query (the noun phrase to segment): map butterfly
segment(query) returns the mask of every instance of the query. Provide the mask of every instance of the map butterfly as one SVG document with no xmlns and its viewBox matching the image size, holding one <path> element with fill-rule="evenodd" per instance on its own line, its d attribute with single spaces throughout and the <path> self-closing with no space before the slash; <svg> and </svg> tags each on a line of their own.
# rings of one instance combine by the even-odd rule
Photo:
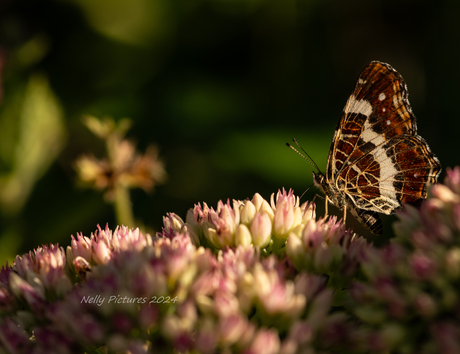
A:
<svg viewBox="0 0 460 354">
<path fill-rule="evenodd" d="M 427 197 L 427 186 L 436 182 L 441 170 L 440 162 L 431 151 L 424 139 L 417 134 L 416 120 L 409 103 L 407 87 L 401 75 L 389 65 L 383 62 L 373 61 L 360 74 L 354 89 L 345 106 L 335 131 L 327 160 L 326 175 L 322 174 L 312 159 L 306 159 L 315 166 L 318 172 L 313 172 L 314 183 L 326 196 L 326 216 L 328 201 L 343 211 L 345 220 L 347 208 L 359 222 L 375 234 L 381 234 L 383 229 L 378 213 L 389 214 L 402 207 L 402 202 L 418 206 Z"/>
</svg>

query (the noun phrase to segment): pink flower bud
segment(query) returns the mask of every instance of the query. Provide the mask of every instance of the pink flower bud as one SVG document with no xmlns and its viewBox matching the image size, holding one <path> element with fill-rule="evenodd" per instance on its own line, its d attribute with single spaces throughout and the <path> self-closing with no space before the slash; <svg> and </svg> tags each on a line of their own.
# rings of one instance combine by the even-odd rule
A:
<svg viewBox="0 0 460 354">
<path fill-rule="evenodd" d="M 203 203 L 203 207 L 202 208 L 199 202 L 198 204 L 194 206 L 193 212 L 193 216 L 195 223 L 201 224 L 203 222 L 208 220 L 209 209 L 206 203 Z"/>
<path fill-rule="evenodd" d="M 93 242 L 93 251 L 94 249 L 93 257 L 94 261 L 98 264 L 106 264 L 110 260 L 112 256 L 112 252 L 107 245 L 103 240 L 99 240 L 99 242 Z"/>
<path fill-rule="evenodd" d="M 305 224 L 310 220 L 312 219 L 315 220 L 316 218 L 316 206 L 314 203 L 304 202 L 300 207 L 302 218 L 302 223 Z"/>
<path fill-rule="evenodd" d="M 460 167 L 456 165 L 453 169 L 449 168 L 446 169 L 446 172 L 447 176 L 445 180 L 445 185 L 457 194 L 460 194 Z"/>
<path fill-rule="evenodd" d="M 243 334 L 247 326 L 246 320 L 240 316 L 235 314 L 224 318 L 220 319 L 218 327 L 218 332 L 221 339 L 226 344 L 230 345 L 238 341 Z"/>
<path fill-rule="evenodd" d="M 86 261 L 90 262 L 91 260 L 92 248 L 92 244 L 91 239 L 87 237 L 80 233 L 77 233 L 77 238 L 76 240 L 72 234 L 71 239 L 71 245 L 69 246 L 72 252 L 73 257 L 75 258 L 79 256 L 84 258 Z"/>
<path fill-rule="evenodd" d="M 299 236 L 293 232 L 291 232 L 287 240 L 286 247 L 286 252 L 288 256 L 291 260 L 297 269 L 301 269 L 304 263 L 305 258 L 305 254 L 302 242 Z"/>
<path fill-rule="evenodd" d="M 212 208 L 209 211 L 209 220 L 214 227 L 205 228 L 205 236 L 212 242 L 215 247 L 220 248 L 227 246 L 234 246 L 234 236 L 236 228 L 240 221 L 239 204 L 237 201 L 233 200 L 233 209 L 230 205 L 229 199 L 225 205 L 222 201 L 218 201 L 217 211 Z"/>
<path fill-rule="evenodd" d="M 256 208 L 252 202 L 250 201 L 246 201 L 240 212 L 241 223 L 246 225 L 250 225 L 256 213 Z"/>
<path fill-rule="evenodd" d="M 246 353 L 257 354 L 274 354 L 279 352 L 280 346 L 280 342 L 278 332 L 274 329 L 260 329 L 256 333 L 249 349 Z"/>
<path fill-rule="evenodd" d="M 257 211 L 259 211 L 263 203 L 266 202 L 262 196 L 258 193 L 255 193 L 253 197 L 252 202 L 255 207 Z"/>
<path fill-rule="evenodd" d="M 264 213 L 258 212 L 252 221 L 250 229 L 251 231 L 253 244 L 262 248 L 268 245 L 270 239 L 272 228 L 272 223 L 268 214 Z"/>
<path fill-rule="evenodd" d="M 322 242 L 320 246 L 317 249 L 314 256 L 314 266 L 316 271 L 320 273 L 326 273 L 332 269 L 336 268 L 341 263 L 343 255 L 343 251 L 341 247 L 337 245 L 329 245 L 328 246 L 326 242 Z"/>
<path fill-rule="evenodd" d="M 252 201 L 255 207 L 256 211 L 264 212 L 267 213 L 270 217 L 272 220 L 274 215 L 273 210 L 269 203 L 264 199 L 259 195 L 261 194 L 256 193 L 253 198 Z"/>
<path fill-rule="evenodd" d="M 460 199 L 459 195 L 454 193 L 451 189 L 444 185 L 440 184 L 436 184 L 431 189 L 433 196 L 439 199 L 445 203 L 459 203 Z"/>
<path fill-rule="evenodd" d="M 286 201 L 277 204 L 274 217 L 274 236 L 279 238 L 283 238 L 287 236 L 288 232 L 293 228 L 296 217 L 294 208 L 292 204 Z"/>
<path fill-rule="evenodd" d="M 214 296 L 214 313 L 218 314 L 218 316 L 222 317 L 226 317 L 234 314 L 238 314 L 239 310 L 239 303 L 237 298 L 232 294 L 228 292 L 218 291 Z"/>
<path fill-rule="evenodd" d="M 250 246 L 252 242 L 252 238 L 251 233 L 246 225 L 242 224 L 239 224 L 237 228 L 235 234 L 235 244 L 236 246 L 240 245 L 244 247 Z"/>
<path fill-rule="evenodd" d="M 159 236 L 171 238 L 182 231 L 182 229 L 184 226 L 184 222 L 177 214 L 173 213 L 168 213 L 167 216 L 163 216 L 163 225 L 162 232 L 157 234 Z"/>
<path fill-rule="evenodd" d="M 45 290 L 39 279 L 36 277 L 30 280 L 33 282 L 34 286 L 32 286 L 25 280 L 15 273 L 11 271 L 9 279 L 9 283 L 12 291 L 17 297 L 23 298 L 34 311 L 38 311 L 44 304 L 45 294 Z"/>
</svg>

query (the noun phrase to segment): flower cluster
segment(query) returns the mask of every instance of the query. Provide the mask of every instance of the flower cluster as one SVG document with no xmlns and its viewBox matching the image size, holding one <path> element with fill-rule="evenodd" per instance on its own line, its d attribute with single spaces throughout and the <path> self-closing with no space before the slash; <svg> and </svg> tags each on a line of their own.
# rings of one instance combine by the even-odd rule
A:
<svg viewBox="0 0 460 354">
<path fill-rule="evenodd" d="M 251 200 L 241 201 L 233 200 L 233 203 L 219 201 L 216 209 L 208 207 L 207 203 L 198 204 L 187 213 L 186 223 L 178 216 L 172 213 L 164 217 L 164 227 L 159 236 L 170 238 L 179 233 L 187 232 L 196 246 L 203 246 L 216 250 L 232 247 L 241 246 L 245 247 L 252 245 L 262 250 L 262 256 L 273 253 L 280 255 L 286 252 L 289 259 L 298 271 L 303 270 L 317 274 L 329 276 L 329 281 L 336 289 L 340 289 L 351 280 L 356 273 L 358 267 L 357 256 L 363 247 L 367 246 L 365 239 L 345 229 L 345 225 L 334 217 L 316 221 L 315 204 L 306 202 L 300 205 L 298 197 L 295 197 L 292 191 L 287 192 L 283 189 L 277 193 L 276 198 L 273 193 L 269 203 L 257 193 Z"/>
<path fill-rule="evenodd" d="M 67 249 L 67 259 L 62 247 L 45 247 L 17 259 L 13 267 L 4 268 L 0 274 L 2 306 L 0 325 L 0 348 L 16 351 L 45 351 L 51 348 L 61 353 L 81 352 L 103 345 L 110 351 L 125 352 L 192 351 L 208 353 L 224 351 L 246 353 L 294 353 L 298 351 L 332 347 L 337 344 L 346 332 L 344 314 L 330 314 L 333 295 L 322 277 L 305 273 L 297 273 L 273 255 L 261 259 L 259 249 L 251 245 L 229 248 L 214 255 L 209 249 L 194 246 L 188 234 L 178 233 L 170 238 L 162 237 L 152 242 L 151 236 L 122 227 L 113 231 L 105 227 L 89 237 L 78 235 Z M 79 285 L 71 288 L 69 279 L 81 278 Z M 320 339 L 328 336 L 329 340 L 325 343 Z"/>
<path fill-rule="evenodd" d="M 204 246 L 216 250 L 231 247 L 252 245 L 256 247 L 277 253 L 280 248 L 284 247 L 286 241 L 291 232 L 299 233 L 310 220 L 314 220 L 316 215 L 314 204 L 306 202 L 299 206 L 299 197 L 295 197 L 292 191 L 287 192 L 283 189 L 277 193 L 276 198 L 273 193 L 269 202 L 256 193 L 251 200 L 241 201 L 233 200 L 232 205 L 228 199 L 226 203 L 219 201 L 216 209 L 208 207 L 206 203 L 196 205 L 187 214 L 185 223 L 178 215 L 170 214 L 164 218 L 164 230 L 158 235 L 170 237 L 176 233 L 188 231 L 196 246 Z"/>
<path fill-rule="evenodd" d="M 229 200 L 225 204 L 220 200 L 216 209 L 208 207 L 206 203 L 198 204 L 187 214 L 186 225 L 194 240 L 197 245 L 205 245 L 215 249 L 219 249 L 241 245 L 246 246 L 252 244 L 257 247 L 264 248 L 274 243 L 278 240 L 285 241 L 290 231 L 299 225 L 306 222 L 315 216 L 314 208 L 306 202 L 299 207 L 299 199 L 294 196 L 291 190 L 288 194 L 283 188 L 283 192 L 278 192 L 276 199 L 272 195 L 270 204 L 258 194 L 255 194 L 252 200 L 242 201 L 233 200 L 232 206 Z"/>
<path fill-rule="evenodd" d="M 351 296 L 349 308 L 363 323 L 361 332 L 367 334 L 361 336 L 366 342 L 364 346 L 373 352 L 412 353 L 460 353 L 460 296 L 460 167 L 448 171 L 445 183 L 432 186 L 428 200 L 418 209 L 408 206 L 398 214 L 400 220 L 394 224 L 396 236 L 389 245 L 381 249 L 368 247 L 362 252 L 361 267 L 364 277 L 362 281 L 355 281 L 350 292 Z"/>
<path fill-rule="evenodd" d="M 219 202 L 216 208 L 198 204 L 188 212 L 185 221 L 173 212 L 164 217 L 162 231 L 153 236 L 125 227 L 99 229 L 88 237 L 77 233 L 65 251 L 57 245 L 43 246 L 15 259 L 14 265 L 3 267 L 0 272 L 0 352 L 49 352 L 70 353 L 95 351 L 129 353 L 176 352 L 213 353 L 365 353 L 460 353 L 460 303 L 458 293 L 460 281 L 460 169 L 448 170 L 446 182 L 432 187 L 430 196 L 419 210 L 409 207 L 398 214 L 400 221 L 394 224 L 397 237 L 383 247 L 377 248 L 353 233 L 334 217 L 316 219 L 314 203 L 301 204 L 291 191 L 281 190 L 268 201 L 257 194 L 250 200 Z"/>
<path fill-rule="evenodd" d="M 334 220 L 315 222 L 314 205 L 306 203 L 300 206 L 295 194 L 282 190 L 268 202 L 257 193 L 251 201 L 219 202 L 216 209 L 198 205 L 188 213 L 186 223 L 175 214 L 168 214 L 164 219 L 163 231 L 154 237 L 136 230 L 120 227 L 114 230 L 100 228 L 88 237 L 77 233 L 65 251 L 59 246 L 42 247 L 16 259 L 14 266 L 3 268 L 0 274 L 0 334 L 0 349 L 15 351 L 47 351 L 52 346 L 62 353 L 84 352 L 102 346 L 108 351 L 124 352 L 193 351 L 202 353 L 225 352 L 248 353 L 295 353 L 301 351 L 325 350 L 346 344 L 350 328 L 346 326 L 347 315 L 332 310 L 333 292 L 319 268 L 310 273 L 286 256 L 285 245 L 287 239 L 315 236 L 332 245 L 345 238 L 350 242 L 343 226 Z M 314 245 L 300 252 L 315 254 Z"/>
</svg>

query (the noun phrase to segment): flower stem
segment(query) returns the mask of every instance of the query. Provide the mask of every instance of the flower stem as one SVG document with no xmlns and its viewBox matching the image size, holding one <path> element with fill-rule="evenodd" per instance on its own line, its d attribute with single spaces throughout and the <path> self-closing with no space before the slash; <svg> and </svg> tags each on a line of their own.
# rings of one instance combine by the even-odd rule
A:
<svg viewBox="0 0 460 354">
<path fill-rule="evenodd" d="M 132 205 L 130 197 L 129 189 L 124 185 L 117 180 L 114 185 L 114 206 L 118 225 L 122 225 L 130 227 L 134 227 L 134 221 L 132 209 Z M 120 142 L 120 137 L 115 131 L 107 137 L 106 143 L 109 160 L 113 170 L 117 170 L 117 147 Z"/>
<path fill-rule="evenodd" d="M 129 192 L 129 189 L 125 187 L 119 183 L 117 183 L 114 189 L 115 197 L 114 204 L 116 215 L 118 225 L 122 225 L 130 227 L 134 227 L 134 222 L 132 210 L 132 205 Z"/>
<path fill-rule="evenodd" d="M 278 238 L 274 237 L 274 241 L 272 245 L 272 252 L 278 255 L 280 254 L 281 250 L 285 245 L 286 241 L 286 238 Z"/>
</svg>

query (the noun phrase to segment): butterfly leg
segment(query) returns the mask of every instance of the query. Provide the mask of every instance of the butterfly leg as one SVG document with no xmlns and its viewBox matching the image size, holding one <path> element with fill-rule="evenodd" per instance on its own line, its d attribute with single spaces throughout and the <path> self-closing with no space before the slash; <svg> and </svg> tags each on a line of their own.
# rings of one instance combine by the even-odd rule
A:
<svg viewBox="0 0 460 354">
<path fill-rule="evenodd" d="M 347 208 L 345 204 L 343 211 L 343 222 L 345 226 L 346 224 L 346 222 Z"/>
<path fill-rule="evenodd" d="M 326 196 L 325 199 L 325 218 L 328 214 L 328 196 Z"/>
<path fill-rule="evenodd" d="M 327 197 L 324 197 L 318 194 L 316 194 L 313 198 L 312 203 L 314 203 L 317 197 L 321 199 L 325 200 L 325 218 L 328 214 L 328 206 L 327 208 L 328 201 Z M 316 203 L 314 209 L 312 209 L 312 216 L 316 209 Z"/>
</svg>

